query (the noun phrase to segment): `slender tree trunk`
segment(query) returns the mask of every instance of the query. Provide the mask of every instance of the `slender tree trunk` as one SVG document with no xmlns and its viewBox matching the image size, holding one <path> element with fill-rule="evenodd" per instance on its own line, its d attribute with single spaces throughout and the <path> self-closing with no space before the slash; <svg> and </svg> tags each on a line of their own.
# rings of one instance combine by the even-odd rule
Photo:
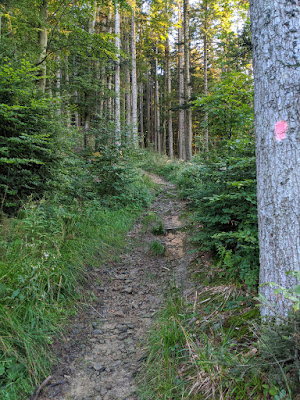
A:
<svg viewBox="0 0 300 400">
<path fill-rule="evenodd" d="M 208 61 L 207 57 L 208 41 L 208 37 L 207 32 L 208 26 L 207 22 L 208 14 L 208 9 L 207 0 L 205 0 L 204 7 L 205 7 L 204 26 L 203 25 L 204 35 L 203 45 L 204 59 L 203 63 L 204 69 L 204 92 L 205 98 L 208 94 Z M 205 142 L 205 151 L 208 152 L 209 150 L 209 140 L 208 119 L 208 113 L 209 112 L 205 111 L 204 120 L 205 132 L 204 136 Z"/>
<path fill-rule="evenodd" d="M 47 66 L 46 61 L 47 51 L 48 39 L 47 26 L 46 28 L 48 14 L 47 5 L 47 0 L 42 0 L 40 11 L 40 16 L 42 25 L 40 26 L 39 35 L 40 56 L 39 57 L 38 63 L 40 67 L 39 78 L 38 84 L 43 93 L 45 93 L 46 85 L 46 78 Z"/>
<path fill-rule="evenodd" d="M 133 129 L 132 128 L 132 121 L 131 117 L 132 117 L 131 96 L 131 85 L 130 70 L 128 62 L 127 62 L 125 66 L 125 76 L 126 80 L 125 97 L 125 102 L 126 114 L 125 112 L 126 123 L 128 131 Z M 129 45 L 129 37 L 130 36 L 126 35 L 125 40 L 126 53 L 128 54 L 128 59 L 129 57 L 129 50 L 130 52 Z"/>
<path fill-rule="evenodd" d="M 115 5 L 115 46 L 117 50 L 116 59 L 117 57 L 115 68 L 115 143 L 117 148 L 119 148 L 121 144 L 121 128 L 120 111 L 121 113 L 120 104 L 120 27 L 119 4 L 116 0 Z"/>
<path fill-rule="evenodd" d="M 109 121 L 114 120 L 113 115 L 113 109 L 111 93 L 112 89 L 112 76 L 110 72 L 110 70 L 107 77 L 107 87 L 109 94 L 108 92 L 107 107 L 107 120 Z M 107 22 L 108 24 L 108 31 L 110 35 L 112 33 L 111 18 L 111 11 L 109 10 Z"/>
<path fill-rule="evenodd" d="M 74 116 L 75 120 L 75 124 L 76 128 L 79 128 L 80 124 L 79 119 L 78 107 L 79 101 L 79 95 L 77 90 L 75 90 L 74 94 L 75 110 L 75 114 Z M 74 73 L 73 71 L 75 87 L 77 86 L 77 74 L 78 76 L 77 69 L 76 56 L 73 56 L 73 67 Z"/>
<path fill-rule="evenodd" d="M 2 13 L 0 10 L 0 42 L 1 44 L 2 30 Z"/>
<path fill-rule="evenodd" d="M 266 284 L 270 281 L 287 289 L 292 289 L 297 282 L 296 278 L 285 273 L 289 271 L 299 271 L 300 259 L 300 142 L 299 85 L 300 80 L 299 57 L 299 44 L 300 20 L 296 1 L 273 0 L 272 4 L 265 0 L 257 1 L 251 0 L 251 24 L 253 47 L 254 75 L 256 148 L 257 162 L 257 181 L 258 215 L 260 255 L 260 294 L 266 297 L 267 301 L 274 304 L 274 308 L 268 305 L 263 305 L 261 312 L 262 316 L 277 315 L 286 317 L 290 304 L 283 296 L 274 294 L 274 287 Z"/>
<path fill-rule="evenodd" d="M 138 146 L 138 100 L 137 89 L 138 91 L 137 82 L 136 59 L 136 38 L 135 15 L 135 4 L 133 4 L 132 8 L 131 31 L 131 46 L 132 58 L 131 56 L 132 62 L 132 121 L 133 141 L 134 147 L 137 148 Z"/>
<path fill-rule="evenodd" d="M 182 24 L 181 9 L 182 5 L 180 1 L 178 11 L 179 28 L 178 29 L 178 57 L 179 91 L 179 119 L 178 123 L 179 155 L 179 159 L 185 159 L 186 152 L 185 149 L 185 129 L 184 124 L 185 126 L 184 98 L 184 85 L 183 62 L 183 45 Z"/>
<path fill-rule="evenodd" d="M 61 65 L 61 61 L 59 56 L 57 56 L 57 61 L 58 67 L 56 73 L 56 96 L 60 101 L 61 99 Z M 61 104 L 59 104 L 59 106 L 57 109 L 58 116 L 59 115 L 61 115 Z"/>
<path fill-rule="evenodd" d="M 162 151 L 162 148 L 160 126 L 160 105 L 159 90 L 158 69 L 158 50 L 156 47 L 155 71 L 155 100 L 156 120 L 156 133 L 155 131 L 156 139 L 156 149 L 161 155 Z"/>
<path fill-rule="evenodd" d="M 185 159 L 189 161 L 192 157 L 192 113 L 191 108 L 189 104 L 191 94 L 190 73 L 190 55 L 189 20 L 189 0 L 184 0 L 184 62 L 184 86 L 185 108 Z"/>
<path fill-rule="evenodd" d="M 67 99 L 65 107 L 66 108 L 66 112 L 67 126 L 69 127 L 71 126 L 71 122 L 70 105 L 69 103 L 70 99 L 70 92 L 69 88 L 70 84 L 69 67 L 69 61 L 68 56 L 65 56 L 64 61 L 65 59 L 65 79 L 66 85 Z"/>
<path fill-rule="evenodd" d="M 143 82 L 140 82 L 139 87 L 140 96 L 139 99 L 140 100 L 139 103 L 140 127 L 141 145 L 143 149 L 145 147 L 144 134 L 144 118 L 143 114 L 144 110 L 143 109 L 143 95 L 144 97 L 143 90 Z"/>
<path fill-rule="evenodd" d="M 169 153 L 169 157 L 172 158 L 174 157 L 173 146 L 173 135 L 172 114 L 172 98 L 171 100 L 172 92 L 171 79 L 170 58 L 170 52 L 169 35 L 167 35 L 166 46 L 165 50 L 166 60 L 166 65 L 167 87 L 167 100 L 168 128 L 168 141 Z"/>
<path fill-rule="evenodd" d="M 146 126 L 147 132 L 147 142 L 146 144 L 149 148 L 151 141 L 151 98 L 152 94 L 151 93 L 151 86 L 150 79 L 151 75 L 150 72 L 150 68 L 147 73 L 147 96 L 146 100 L 147 116 L 147 122 Z"/>
</svg>

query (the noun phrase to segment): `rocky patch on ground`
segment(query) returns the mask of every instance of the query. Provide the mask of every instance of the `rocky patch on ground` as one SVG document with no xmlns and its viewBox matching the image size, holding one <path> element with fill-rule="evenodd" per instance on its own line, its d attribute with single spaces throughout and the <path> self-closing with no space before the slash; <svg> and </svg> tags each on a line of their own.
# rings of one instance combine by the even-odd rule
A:
<svg viewBox="0 0 300 400">
<path fill-rule="evenodd" d="M 162 187 L 162 191 L 145 215 L 137 222 L 135 227 L 128 235 L 128 249 L 120 258 L 119 262 L 92 271 L 92 284 L 93 296 L 96 300 L 77 316 L 73 323 L 71 332 L 66 333 L 64 342 L 58 345 L 59 351 L 58 357 L 59 362 L 47 385 L 40 394 L 39 400 L 138 400 L 135 376 L 143 356 L 143 338 L 161 304 L 166 287 L 171 282 L 175 280 L 177 284 L 186 286 L 187 278 L 187 266 L 191 257 L 185 250 L 185 234 L 182 228 L 183 224 L 179 218 L 185 204 L 177 198 L 175 186 L 156 176 L 151 176 Z M 155 236 L 143 226 L 143 218 L 150 212 L 157 214 L 163 223 L 166 231 L 160 236 Z M 165 248 L 164 256 L 152 254 L 149 250 L 151 244 L 154 240 L 159 241 Z"/>
</svg>

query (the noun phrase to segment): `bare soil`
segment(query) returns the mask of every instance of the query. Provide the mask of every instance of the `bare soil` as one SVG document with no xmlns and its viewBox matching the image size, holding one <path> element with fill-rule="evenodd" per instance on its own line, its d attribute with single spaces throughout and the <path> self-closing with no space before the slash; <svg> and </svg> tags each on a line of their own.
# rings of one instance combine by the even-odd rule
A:
<svg viewBox="0 0 300 400">
<path fill-rule="evenodd" d="M 185 206 L 184 202 L 177 198 L 175 186 L 155 175 L 150 174 L 151 178 L 163 188 L 156 200 L 136 223 L 135 227 L 128 235 L 128 248 L 121 256 L 119 262 L 108 264 L 92 271 L 92 293 L 96 300 L 75 318 L 70 332 L 66 332 L 64 339 L 57 345 L 58 363 L 48 384 L 39 395 L 39 400 L 139 400 L 135 379 L 143 354 L 143 339 L 163 301 L 163 296 L 169 283 L 175 280 L 177 285 L 182 285 L 184 290 L 188 290 L 187 267 L 192 257 L 187 251 L 184 223 L 180 218 Z M 155 213 L 160 217 L 166 230 L 165 234 L 156 236 L 151 233 L 151 226 L 143 223 L 149 213 Z M 154 240 L 159 241 L 165 248 L 165 253 L 162 257 L 151 253 L 150 245 Z"/>
</svg>

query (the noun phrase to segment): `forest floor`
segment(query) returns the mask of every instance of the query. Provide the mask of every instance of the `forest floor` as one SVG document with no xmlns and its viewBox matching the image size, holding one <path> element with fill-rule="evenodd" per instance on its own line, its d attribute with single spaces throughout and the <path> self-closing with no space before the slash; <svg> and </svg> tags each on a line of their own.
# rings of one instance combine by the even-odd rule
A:
<svg viewBox="0 0 300 400">
<path fill-rule="evenodd" d="M 159 193 L 153 203 L 136 223 L 134 229 L 128 233 L 128 246 L 117 262 L 112 262 L 92 271 L 88 289 L 92 294 L 91 304 L 87 304 L 74 320 L 70 330 L 66 331 L 62 341 L 53 345 L 59 361 L 45 387 L 38 396 L 38 400 L 139 400 L 135 378 L 144 355 L 143 343 L 145 336 L 154 319 L 156 313 L 163 304 L 163 300 L 169 286 L 175 284 L 187 293 L 192 291 L 187 275 L 187 268 L 193 256 L 188 251 L 184 223 L 180 218 L 185 210 L 185 203 L 178 199 L 175 186 L 155 175 L 148 174 L 160 187 Z M 153 222 L 161 221 L 162 231 L 153 229 Z"/>
</svg>

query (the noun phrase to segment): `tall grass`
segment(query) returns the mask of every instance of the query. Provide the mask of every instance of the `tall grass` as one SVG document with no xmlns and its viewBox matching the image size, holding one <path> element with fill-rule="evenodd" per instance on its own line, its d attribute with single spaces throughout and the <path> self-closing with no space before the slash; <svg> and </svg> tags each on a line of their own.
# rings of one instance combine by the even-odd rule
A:
<svg viewBox="0 0 300 400">
<path fill-rule="evenodd" d="M 49 372 L 53 358 L 49 346 L 63 325 L 72 314 L 76 313 L 75 301 L 80 298 L 81 285 L 87 276 L 87 270 L 100 264 L 107 260 L 116 258 L 124 246 L 126 233 L 131 227 L 139 212 L 139 208 L 129 207 L 116 207 L 108 209 L 95 200 L 82 203 L 75 201 L 67 206 L 55 200 L 45 201 L 38 203 L 29 202 L 20 212 L 17 217 L 8 219 L 3 216 L 1 221 L 0 252 L 0 398 L 4 400 L 25 399 Z"/>
</svg>

